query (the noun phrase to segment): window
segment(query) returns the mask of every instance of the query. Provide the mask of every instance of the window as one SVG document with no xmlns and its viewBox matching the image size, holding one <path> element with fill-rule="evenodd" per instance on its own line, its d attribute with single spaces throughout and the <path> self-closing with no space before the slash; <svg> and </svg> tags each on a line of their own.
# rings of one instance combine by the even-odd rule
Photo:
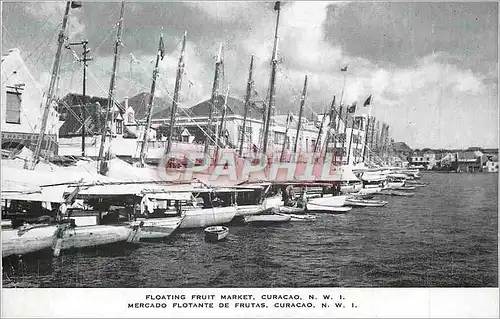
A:
<svg viewBox="0 0 500 319">
<path fill-rule="evenodd" d="M 189 142 L 189 136 L 188 135 L 184 135 L 183 137 L 182 135 L 182 142 L 187 143 Z"/>
<path fill-rule="evenodd" d="M 123 125 L 122 121 L 116 121 L 116 133 L 119 134 L 123 134 Z"/>
<path fill-rule="evenodd" d="M 250 138 L 252 131 L 252 127 L 248 125 L 246 125 L 245 128 L 245 134 L 243 135 L 246 141 L 247 140 L 251 140 Z M 241 125 L 239 125 L 238 128 L 238 141 L 240 141 L 242 137 L 241 133 L 242 131 L 243 126 Z"/>
<path fill-rule="evenodd" d="M 6 107 L 6 123 L 13 124 L 20 124 L 21 102 L 22 101 L 21 97 L 21 93 L 11 92 L 7 92 Z"/>
<path fill-rule="evenodd" d="M 134 115 L 133 113 L 129 113 L 128 112 L 127 117 L 128 124 L 132 124 L 134 121 Z"/>
<path fill-rule="evenodd" d="M 275 144 L 281 144 L 283 143 L 285 138 L 285 134 L 281 132 L 275 132 Z"/>
</svg>

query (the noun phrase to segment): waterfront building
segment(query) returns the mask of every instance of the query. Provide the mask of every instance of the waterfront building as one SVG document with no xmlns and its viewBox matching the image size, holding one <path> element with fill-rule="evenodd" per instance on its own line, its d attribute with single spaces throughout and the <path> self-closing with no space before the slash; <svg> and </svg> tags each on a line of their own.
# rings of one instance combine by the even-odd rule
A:
<svg viewBox="0 0 500 319">
<path fill-rule="evenodd" d="M 224 98 L 221 94 L 216 100 L 212 118 L 213 132 L 222 132 L 219 141 L 224 148 L 239 149 L 241 138 L 243 138 L 243 157 L 249 157 L 260 149 L 263 136 L 263 102 L 253 102 L 248 111 L 244 134 L 242 131 L 245 106 L 243 100 L 230 96 L 227 100 L 225 117 L 222 130 L 219 130 L 224 106 Z M 111 146 L 113 153 L 122 158 L 138 159 L 143 133 L 147 117 L 147 105 L 150 93 L 141 93 L 123 101 L 115 106 Z M 206 99 L 188 108 L 178 108 L 172 143 L 172 152 L 203 152 L 206 135 L 208 131 L 210 99 Z M 337 163 L 352 164 L 360 163 L 367 159 L 369 151 L 364 148 L 367 120 L 367 115 L 358 115 L 347 121 L 347 127 L 337 118 L 334 122 L 339 126 L 337 130 L 332 129 L 327 151 L 334 152 Z M 157 162 L 164 154 L 168 138 L 171 113 L 170 104 L 163 98 L 155 96 L 147 152 L 147 159 L 152 162 Z M 287 129 L 287 115 L 274 115 L 270 125 L 269 150 L 279 159 L 284 145 L 284 156 L 289 156 L 293 150 L 297 136 L 298 116 L 292 115 Z M 102 127 L 107 98 L 89 97 L 86 109 L 96 114 L 87 118 L 88 130 L 86 144 L 86 156 L 98 157 L 101 133 L 92 128 Z M 303 116 L 297 143 L 297 152 L 312 153 L 317 140 L 322 117 L 327 115 L 321 114 L 312 120 Z M 80 155 L 81 135 L 78 125 L 65 123 L 61 132 L 61 146 L 60 155 Z M 77 94 L 69 94 L 65 97 L 66 109 L 69 105 L 76 110 L 66 116 L 67 121 L 77 122 L 74 117 L 79 114 L 81 97 Z M 318 152 L 325 153 L 325 144 L 329 119 L 326 118 Z M 209 148 L 212 152 L 215 147 L 213 141 Z M 214 134 L 211 139 L 216 140 Z"/>
<path fill-rule="evenodd" d="M 482 161 L 481 159 L 484 154 L 480 151 L 461 151 L 456 153 L 457 172 L 480 172 L 482 169 Z"/>
<path fill-rule="evenodd" d="M 437 161 L 435 153 L 430 153 L 414 152 L 408 159 L 408 160 L 411 165 L 418 166 L 422 165 L 428 169 L 431 169 L 436 166 Z"/>
<path fill-rule="evenodd" d="M 483 163 L 482 167 L 482 171 L 485 172 L 498 172 L 498 155 L 485 155 L 486 159 Z"/>
<path fill-rule="evenodd" d="M 2 72 L 1 81 L 1 121 L 2 149 L 13 150 L 19 150 L 25 147 L 35 150 L 40 131 L 40 127 L 45 105 L 43 87 L 34 79 L 22 57 L 19 49 L 10 49 L 7 54 L 3 55 L 1 61 L 1 68 Z M 50 110 L 48 117 L 46 130 L 42 144 L 42 154 L 52 155 L 57 154 L 58 148 L 58 134 L 59 128 L 63 123 L 60 118 L 54 104 Z"/>
</svg>

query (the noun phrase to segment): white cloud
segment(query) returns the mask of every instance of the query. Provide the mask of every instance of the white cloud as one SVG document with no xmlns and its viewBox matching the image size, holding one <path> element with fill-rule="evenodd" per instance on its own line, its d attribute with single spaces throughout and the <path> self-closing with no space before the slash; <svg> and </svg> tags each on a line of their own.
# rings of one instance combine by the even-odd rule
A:
<svg viewBox="0 0 500 319">
<path fill-rule="evenodd" d="M 248 17 L 254 9 L 254 5 L 255 3 L 243 1 L 189 1 L 184 3 L 191 7 L 199 9 L 203 11 L 212 18 L 217 20 L 226 21 L 237 21 L 242 18 Z"/>
<path fill-rule="evenodd" d="M 44 2 L 34 2 L 26 3 L 23 7 L 26 12 L 35 17 L 43 18 L 46 23 L 50 23 L 54 25 L 60 24 L 62 20 L 64 14 L 66 3 L 64 2 L 59 2 L 48 1 Z M 74 15 L 77 11 L 83 9 L 70 9 L 68 21 L 68 34 L 69 38 L 72 38 L 83 33 L 85 29 L 85 25 Z"/>
</svg>

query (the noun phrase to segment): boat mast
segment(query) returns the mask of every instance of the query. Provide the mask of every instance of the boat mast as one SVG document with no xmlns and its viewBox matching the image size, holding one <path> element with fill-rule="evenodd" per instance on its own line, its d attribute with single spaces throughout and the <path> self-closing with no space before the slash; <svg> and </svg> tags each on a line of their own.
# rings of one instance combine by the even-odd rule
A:
<svg viewBox="0 0 500 319">
<path fill-rule="evenodd" d="M 282 147 L 280 158 L 280 162 L 283 162 L 284 160 L 284 156 L 286 147 L 288 144 L 288 135 L 289 127 L 292 121 L 293 117 L 291 113 L 292 112 L 289 112 L 286 119 L 286 126 L 284 140 Z"/>
<path fill-rule="evenodd" d="M 178 67 L 177 71 L 175 87 L 173 97 L 170 122 L 169 133 L 166 150 L 165 152 L 166 154 L 170 153 L 172 145 L 173 134 L 174 134 L 175 121 L 179 99 L 179 95 L 181 87 L 182 81 L 182 76 L 184 72 L 185 63 L 184 62 L 184 56 L 186 44 L 187 36 L 187 31 L 185 31 L 182 44 L 182 47 L 178 63 Z"/>
<path fill-rule="evenodd" d="M 365 137 L 363 151 L 362 161 L 364 162 L 366 158 L 367 148 L 368 150 L 367 142 L 368 144 L 368 134 L 371 122 L 371 116 L 368 116 L 367 118 L 367 122 L 365 128 Z"/>
<path fill-rule="evenodd" d="M 363 149 L 362 161 L 364 162 L 365 160 L 367 148 L 368 138 L 368 132 L 370 124 L 371 115 L 372 107 L 372 95 L 370 95 L 369 100 L 370 105 L 368 114 L 367 121 L 364 131 L 365 131 L 365 137 Z M 365 104 L 366 106 L 366 101 Z"/>
<path fill-rule="evenodd" d="M 215 71 L 211 99 L 209 105 L 209 117 L 208 122 L 205 142 L 204 149 L 204 153 L 205 157 L 208 153 L 208 150 L 212 136 L 213 129 L 212 128 L 213 112 L 216 104 L 218 100 L 219 86 L 219 80 L 222 64 L 223 63 L 222 58 L 222 52 L 223 46 L 221 43 L 219 50 L 215 67 Z"/>
<path fill-rule="evenodd" d="M 317 149 L 320 144 L 320 142 L 323 131 L 326 118 L 326 113 L 328 109 L 328 106 L 327 106 L 324 111 L 318 134 L 317 139 L 316 139 L 313 151 L 315 154 L 317 151 Z M 334 95 L 334 99 L 335 101 L 335 97 Z"/>
<path fill-rule="evenodd" d="M 389 133 L 389 125 L 386 125 L 386 131 L 384 144 L 385 146 L 385 161 L 388 165 L 390 158 L 390 149 L 391 147 Z"/>
<path fill-rule="evenodd" d="M 104 151 L 106 141 L 106 137 L 108 130 L 108 125 L 113 126 L 113 119 L 110 124 L 108 121 L 110 116 L 110 112 L 113 112 L 114 100 L 115 100 L 116 80 L 116 74 L 118 66 L 119 60 L 120 51 L 122 43 L 121 41 L 123 24 L 124 10 L 125 3 L 126 2 L 122 1 L 120 14 L 120 18 L 118 23 L 118 27 L 117 34 L 114 51 L 114 57 L 112 70 L 112 74 L 110 82 L 108 98 L 108 102 L 106 110 L 105 120 L 105 124 L 102 130 L 101 141 L 98 160 L 100 163 L 99 173 L 104 175 L 105 171 L 104 164 L 105 164 Z M 112 135 L 110 133 L 110 140 L 112 139 Z"/>
<path fill-rule="evenodd" d="M 334 141 L 334 161 L 336 164 L 337 160 L 336 157 L 337 149 L 337 145 L 338 137 L 340 129 L 340 125 L 342 116 L 343 106 L 341 105 L 340 104 L 338 116 L 338 122 L 337 120 L 335 124 Z M 343 151 L 343 149 L 341 155 L 341 161 L 340 161 L 342 164 Z"/>
<path fill-rule="evenodd" d="M 350 156 L 351 152 L 352 138 L 353 140 L 354 125 L 356 117 L 355 115 L 352 116 L 351 129 L 349 143 L 348 147 L 347 158 L 347 163 L 345 164 L 349 165 Z M 347 125 L 347 117 L 346 119 L 346 127 Z"/>
<path fill-rule="evenodd" d="M 370 124 L 368 128 L 370 134 L 370 138 L 369 147 L 367 150 L 369 151 L 368 154 L 368 159 L 367 157 L 368 162 L 370 162 L 372 157 L 371 154 L 373 151 L 374 136 L 375 124 L 375 118 L 372 116 L 371 115 L 369 122 L 370 120 Z"/>
<path fill-rule="evenodd" d="M 326 155 L 329 141 L 331 137 L 331 127 L 334 122 L 335 105 L 336 99 L 336 97 L 335 94 L 330 107 L 329 116 L 329 122 L 327 126 L 328 127 L 327 134 L 325 140 L 325 157 Z M 322 151 L 322 149 L 320 149 L 320 154 Z"/>
<path fill-rule="evenodd" d="M 375 139 L 375 151 L 378 155 L 379 146 L 380 128 L 380 123 L 377 119 L 376 121 L 376 125 L 374 129 Z"/>
<path fill-rule="evenodd" d="M 347 135 L 346 137 L 347 131 L 347 123 L 349 115 L 348 107 L 346 107 L 346 116 L 344 122 L 344 128 L 342 146 L 341 159 L 340 164 L 342 165 L 344 154 L 345 146 L 346 141 L 347 143 Z M 342 88 L 340 102 L 340 110 L 342 110 L 343 104 L 343 98 L 345 87 L 347 74 L 348 70 L 348 66 L 343 67 L 345 68 L 341 68 L 341 72 L 345 72 L 344 75 L 343 85 Z M 342 120 L 341 115 L 339 118 L 339 125 Z"/>
<path fill-rule="evenodd" d="M 275 102 L 275 85 L 277 64 L 278 36 L 278 32 L 280 12 L 280 0 L 275 3 L 274 9 L 277 13 L 277 17 L 275 29 L 275 37 L 274 41 L 273 54 L 271 64 L 270 88 L 269 91 L 269 102 L 267 106 L 267 112 L 265 124 L 265 128 L 263 134 L 263 143 L 262 152 L 265 153 L 267 152 L 268 137 L 269 133 L 269 128 L 271 120 L 272 110 L 274 106 Z"/>
<path fill-rule="evenodd" d="M 301 100 L 299 112 L 299 116 L 295 141 L 293 153 L 295 155 L 297 151 L 297 147 L 300 133 L 302 121 L 303 110 L 305 103 L 307 91 L 307 75 L 305 75 L 305 77 Z"/>
<path fill-rule="evenodd" d="M 153 77 L 149 99 L 148 104 L 147 119 L 146 124 L 144 129 L 143 140 L 141 145 L 140 158 L 140 166 L 143 167 L 145 166 L 145 162 L 147 150 L 147 145 L 149 134 L 149 130 L 151 122 L 152 114 L 152 108 L 154 99 L 154 95 L 156 86 L 156 80 L 159 72 L 158 68 L 160 57 L 163 59 L 164 50 L 163 37 L 163 33 L 161 33 L 160 36 L 158 51 L 157 51 L 155 67 L 153 73 Z"/>
<path fill-rule="evenodd" d="M 40 131 L 38 138 L 37 143 L 34 154 L 33 162 L 30 168 L 34 169 L 39 160 L 42 144 L 47 124 L 48 117 L 52 102 L 55 89 L 56 80 L 57 80 L 61 57 L 62 49 L 65 39 L 65 31 L 67 26 L 68 18 L 70 7 L 73 7 L 72 1 L 67 1 L 61 29 L 59 34 L 58 41 L 58 45 L 54 62 L 46 100 Z"/>
<path fill-rule="evenodd" d="M 227 102 L 230 89 L 229 84 L 228 86 L 224 100 L 224 103 L 219 127 L 217 135 L 216 144 L 216 161 L 218 158 L 219 152 L 221 147 L 223 147 L 222 138 L 225 121 L 226 112 L 227 108 Z"/>
<path fill-rule="evenodd" d="M 252 54 L 251 58 L 249 70 L 249 74 L 247 84 L 247 90 L 246 90 L 244 115 L 242 127 L 240 134 L 240 138 L 239 157 L 242 157 L 243 147 L 246 127 L 246 123 L 248 115 L 248 110 L 249 112 L 251 98 L 253 86 L 253 81 L 252 77 L 253 73 L 253 67 L 254 57 Z"/>
<path fill-rule="evenodd" d="M 355 122 L 357 125 L 356 139 L 355 148 L 353 152 L 353 158 L 354 164 L 356 164 L 359 156 L 360 156 L 358 148 L 359 144 L 360 136 L 360 132 L 361 128 L 363 125 L 364 118 L 360 117 L 359 116 Z M 353 131 L 354 129 L 354 124 L 353 126 Z"/>
</svg>

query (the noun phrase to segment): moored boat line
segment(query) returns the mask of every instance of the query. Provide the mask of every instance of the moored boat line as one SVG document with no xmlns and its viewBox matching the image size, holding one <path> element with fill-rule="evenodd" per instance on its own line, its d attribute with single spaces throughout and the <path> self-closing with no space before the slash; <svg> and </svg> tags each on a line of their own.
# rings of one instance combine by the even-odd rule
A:
<svg viewBox="0 0 500 319">
<path fill-rule="evenodd" d="M 39 161 L 48 113 L 54 99 L 55 79 L 59 76 L 61 52 L 64 43 L 68 13 L 66 9 L 61 32 L 42 123 L 32 164 L 32 170 L 9 170 L 8 188 L 2 190 L 2 199 L 6 199 L 5 208 L 15 220 L 25 208 L 13 207 L 19 203 L 27 207 L 34 202 L 40 204 L 40 208 L 26 208 L 34 215 L 50 212 L 51 223 L 20 226 L 12 220 L 9 230 L 9 223 L 2 223 L 2 257 L 23 254 L 45 249 L 52 249 L 55 256 L 72 249 L 97 246 L 120 242 L 137 243 L 150 239 L 162 239 L 170 236 L 178 229 L 203 228 L 208 237 L 219 240 L 225 238 L 230 230 L 226 227 L 235 217 L 242 217 L 246 223 L 276 223 L 292 221 L 313 221 L 317 219 L 311 212 L 344 213 L 352 210 L 351 206 L 364 207 L 384 206 L 388 202 L 354 198 L 346 195 L 386 194 L 400 196 L 414 195 L 400 190 L 412 190 L 415 186 L 404 185 L 407 180 L 420 178 L 418 170 L 401 170 L 385 167 L 374 169 L 363 167 L 357 177 L 348 156 L 347 163 L 333 161 L 334 178 L 328 183 L 311 183 L 307 186 L 285 182 L 275 185 L 268 180 L 251 185 L 231 185 L 222 190 L 220 186 L 167 182 L 160 177 L 159 169 L 147 166 L 148 147 L 159 62 L 165 56 L 163 34 L 160 34 L 145 123 L 140 145 L 139 164 L 129 165 L 113 157 L 111 143 L 107 144 L 107 130 L 113 140 L 112 121 L 107 120 L 115 112 L 109 104 L 106 110 L 106 120 L 100 133 L 101 141 L 97 161 L 82 160 L 70 167 L 50 167 L 51 172 Z M 215 148 L 214 159 L 225 145 L 221 142 L 229 89 L 219 110 L 215 107 L 221 85 L 224 63 L 221 46 L 217 56 L 209 115 L 203 155 L 210 157 L 209 150 Z M 274 134 L 270 128 L 274 105 L 278 56 L 278 34 L 280 5 L 277 1 L 275 8 L 277 15 L 270 82 L 270 93 L 263 125 L 262 152 L 267 155 L 268 139 Z M 178 65 L 166 152 L 171 150 L 177 105 L 185 66 L 184 57 L 187 36 L 185 32 Z M 109 102 L 115 99 L 115 80 L 118 63 L 124 6 L 122 2 L 109 95 Z M 306 74 L 301 101 L 293 154 L 297 150 L 307 92 L 307 78 Z M 253 60 L 252 56 L 245 105 L 245 119 L 251 104 Z M 326 159 L 321 150 L 324 146 L 326 156 L 330 135 L 325 140 L 319 131 L 314 150 L 320 149 L 319 159 Z M 220 111 L 223 115 L 216 136 L 212 130 L 213 115 Z M 321 193 L 309 196 L 306 187 L 321 186 Z M 335 101 L 334 97 L 328 133 L 333 129 Z M 299 197 L 291 191 L 293 184 L 303 189 Z M 85 133 L 82 131 L 82 158 L 85 157 Z M 244 140 L 242 136 L 240 143 L 239 159 L 245 159 L 241 156 Z M 42 202 L 55 207 L 42 210 Z M 347 136 L 347 116 L 344 125 L 344 135 Z M 286 158 L 282 152 L 279 160 Z M 351 128 L 351 140 L 355 129 Z M 339 106 L 343 107 L 342 95 Z M 275 186 L 281 186 L 281 193 Z M 244 123 L 242 133 L 246 132 Z"/>
</svg>

